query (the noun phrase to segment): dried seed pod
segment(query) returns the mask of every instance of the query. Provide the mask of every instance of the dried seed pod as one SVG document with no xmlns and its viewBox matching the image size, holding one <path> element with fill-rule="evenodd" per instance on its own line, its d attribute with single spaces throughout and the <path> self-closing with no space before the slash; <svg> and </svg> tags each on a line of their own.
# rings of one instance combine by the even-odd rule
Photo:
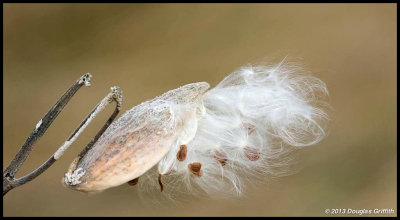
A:
<svg viewBox="0 0 400 220">
<path fill-rule="evenodd" d="M 188 165 L 189 170 L 195 175 L 199 177 L 201 177 L 202 176 L 201 163 L 195 162 L 197 163 L 192 163 Z"/>
<path fill-rule="evenodd" d="M 208 92 L 204 93 L 208 86 L 208 83 L 194 83 L 168 92 L 152 100 L 147 101 L 131 109 L 111 125 L 93 146 L 89 145 L 85 153 L 80 154 L 73 166 L 64 177 L 64 184 L 76 190 L 87 191 L 98 191 L 122 184 L 142 175 L 157 164 L 158 180 L 162 192 L 164 188 L 160 178 L 171 171 L 176 173 L 176 179 L 181 174 L 189 189 L 191 182 L 207 182 L 201 185 L 205 193 L 214 192 L 217 184 L 219 190 L 235 191 L 240 195 L 242 187 L 242 180 L 253 176 L 253 172 L 259 174 L 265 173 L 278 174 L 284 173 L 274 169 L 275 159 L 278 166 L 288 161 L 286 153 L 289 150 L 318 143 L 326 134 L 323 128 L 327 117 L 323 109 L 314 105 L 314 91 L 316 97 L 327 93 L 325 84 L 316 78 L 302 75 L 301 67 L 292 69 L 292 64 L 285 66 L 283 61 L 277 65 L 243 67 L 222 80 L 217 86 Z M 281 147 L 281 143 L 286 143 L 282 152 L 263 150 Z M 186 143 L 191 153 L 179 148 Z M 221 152 L 214 152 L 214 146 L 225 145 L 217 150 Z M 263 161 L 272 157 L 274 161 Z M 172 187 L 173 182 L 168 182 L 168 186 Z M 225 183 L 233 187 L 228 188 Z M 229 157 L 222 154 L 226 153 Z"/>
<path fill-rule="evenodd" d="M 204 82 L 189 84 L 167 92 L 162 95 L 134 107 L 112 123 L 91 148 L 76 158 L 65 176 L 63 180 L 64 185 L 72 189 L 82 191 L 100 191 L 123 184 L 142 175 L 158 163 L 169 151 L 173 145 L 186 129 L 185 122 L 190 119 L 191 115 L 201 104 L 199 100 L 203 99 L 203 95 L 210 85 Z M 175 110 L 176 106 L 185 108 L 185 111 Z"/>
<path fill-rule="evenodd" d="M 186 145 L 182 145 L 181 144 L 180 149 L 177 154 L 177 160 L 180 161 L 184 161 L 186 159 L 187 153 L 187 147 Z"/>
<path fill-rule="evenodd" d="M 260 151 L 258 149 L 246 146 L 243 149 L 246 157 L 251 161 L 257 161 L 259 159 L 260 155 Z"/>
<path fill-rule="evenodd" d="M 222 166 L 226 165 L 227 161 L 228 161 L 226 153 L 224 151 L 215 149 L 215 151 L 214 149 L 215 153 L 214 157 Z"/>
<path fill-rule="evenodd" d="M 128 182 L 129 185 L 133 186 L 137 184 L 139 179 L 140 178 L 136 178 Z"/>
<path fill-rule="evenodd" d="M 158 177 L 158 182 L 160 186 L 160 190 L 162 193 L 164 188 L 162 183 L 161 180 L 162 174 L 159 174 Z"/>
</svg>

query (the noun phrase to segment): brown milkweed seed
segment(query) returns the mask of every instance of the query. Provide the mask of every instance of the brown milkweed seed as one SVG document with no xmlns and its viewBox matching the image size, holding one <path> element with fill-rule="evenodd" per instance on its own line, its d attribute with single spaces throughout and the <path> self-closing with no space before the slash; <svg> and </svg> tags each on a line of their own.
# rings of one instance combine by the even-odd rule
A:
<svg viewBox="0 0 400 220">
<path fill-rule="evenodd" d="M 218 149 L 215 149 L 215 153 L 214 157 L 222 166 L 226 165 L 227 161 L 227 156 L 225 152 L 217 150 Z"/>
<path fill-rule="evenodd" d="M 177 154 L 177 160 L 180 161 L 184 161 L 186 159 L 187 153 L 187 147 L 186 145 L 182 145 L 181 144 L 180 149 Z"/>
<path fill-rule="evenodd" d="M 246 146 L 243 149 L 246 157 L 251 161 L 255 161 L 259 159 L 260 155 L 260 153 L 257 149 Z"/>
<path fill-rule="evenodd" d="M 140 178 L 136 178 L 128 182 L 129 185 L 133 186 L 137 184 L 139 179 Z"/>
<path fill-rule="evenodd" d="M 247 134 L 250 135 L 254 134 L 255 130 L 256 132 L 255 126 L 249 123 L 243 123 L 244 128 L 247 129 Z"/>
<path fill-rule="evenodd" d="M 158 181 L 161 189 L 160 189 L 161 191 L 162 193 L 164 188 L 163 185 L 161 181 L 162 174 L 159 174 L 158 177 Z"/>
<path fill-rule="evenodd" d="M 195 162 L 197 163 L 192 163 L 188 165 L 189 169 L 193 174 L 198 176 L 200 177 L 202 176 L 201 163 Z"/>
</svg>

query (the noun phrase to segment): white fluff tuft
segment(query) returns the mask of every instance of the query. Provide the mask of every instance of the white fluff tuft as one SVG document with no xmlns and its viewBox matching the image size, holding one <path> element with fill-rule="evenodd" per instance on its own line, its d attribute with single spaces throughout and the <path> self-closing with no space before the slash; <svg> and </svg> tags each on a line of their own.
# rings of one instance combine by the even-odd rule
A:
<svg viewBox="0 0 400 220">
<path fill-rule="evenodd" d="M 161 173 L 165 190 L 170 192 L 205 193 L 212 195 L 230 194 L 240 195 L 247 183 L 254 183 L 256 179 L 261 179 L 265 176 L 281 176 L 291 173 L 288 169 L 292 163 L 290 154 L 292 150 L 315 144 L 322 140 L 326 135 L 324 124 L 329 119 L 323 109 L 324 99 L 328 94 L 325 84 L 320 80 L 307 74 L 299 64 L 281 61 L 278 65 L 245 66 L 229 75 L 214 88 L 205 93 L 202 106 L 195 116 L 189 119 L 185 140 L 179 139 L 169 152 L 158 164 L 158 169 L 153 171 Z M 187 144 L 187 158 L 183 161 L 177 161 L 177 155 L 181 144 Z M 201 163 L 201 176 L 192 173 L 188 166 L 193 163 Z"/>
</svg>

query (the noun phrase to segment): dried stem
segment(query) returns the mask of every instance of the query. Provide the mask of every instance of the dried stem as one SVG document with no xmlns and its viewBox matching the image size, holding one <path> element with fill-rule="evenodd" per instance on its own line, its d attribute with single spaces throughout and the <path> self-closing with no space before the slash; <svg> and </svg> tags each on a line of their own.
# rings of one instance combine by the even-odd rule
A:
<svg viewBox="0 0 400 220">
<path fill-rule="evenodd" d="M 37 169 L 25 176 L 17 179 L 15 179 L 15 175 L 30 154 L 36 142 L 41 138 L 48 128 L 72 97 L 83 85 L 90 86 L 91 75 L 88 72 L 78 79 L 57 102 L 42 119 L 37 125 L 17 154 L 3 173 L 3 196 L 9 191 L 14 188 L 24 184 L 34 179 L 50 167 L 56 160 L 60 158 L 65 151 L 99 112 L 104 109 L 105 106 L 113 101 L 117 103 L 116 109 L 112 115 L 103 127 L 88 145 L 92 146 L 111 123 L 119 112 L 122 101 L 122 94 L 118 87 L 113 87 L 112 92 L 105 97 L 92 111 L 83 121 L 62 146 L 44 163 Z"/>
</svg>

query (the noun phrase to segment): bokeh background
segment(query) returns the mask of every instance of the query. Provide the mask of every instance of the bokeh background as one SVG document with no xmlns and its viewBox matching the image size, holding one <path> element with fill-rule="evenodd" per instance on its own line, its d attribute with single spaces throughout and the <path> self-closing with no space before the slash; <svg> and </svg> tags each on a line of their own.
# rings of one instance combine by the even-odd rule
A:
<svg viewBox="0 0 400 220">
<path fill-rule="evenodd" d="M 71 162 L 114 110 L 111 106 L 97 118 L 71 147 L 67 153 L 46 172 L 33 181 L 9 192 L 3 199 L 3 216 L 326 216 L 325 209 L 339 208 L 364 209 L 395 209 L 395 214 L 385 216 L 397 216 L 396 144 L 397 140 L 396 74 L 397 62 L 396 4 L 4 4 L 3 61 L 3 137 L 3 169 L 7 166 L 41 118 L 75 80 L 88 71 L 93 74 L 92 87 L 81 89 L 51 126 L 21 169 L 18 176 L 28 173 L 50 157 L 94 106 L 109 92 L 110 86 L 119 85 L 124 91 L 124 112 L 133 106 L 182 85 L 193 82 L 206 81 L 215 86 L 222 78 L 242 65 L 265 60 L 279 61 L 286 56 L 301 60 L 312 73 L 327 83 L 330 93 L 329 102 L 332 107 L 329 136 L 317 145 L 306 148 L 301 153 L 301 172 L 249 190 L 244 197 L 233 199 L 221 199 L 191 198 L 182 203 L 166 202 L 155 204 L 139 197 L 138 188 L 123 185 L 96 195 L 88 195 L 70 190 L 61 186 L 61 178 Z"/>
</svg>

